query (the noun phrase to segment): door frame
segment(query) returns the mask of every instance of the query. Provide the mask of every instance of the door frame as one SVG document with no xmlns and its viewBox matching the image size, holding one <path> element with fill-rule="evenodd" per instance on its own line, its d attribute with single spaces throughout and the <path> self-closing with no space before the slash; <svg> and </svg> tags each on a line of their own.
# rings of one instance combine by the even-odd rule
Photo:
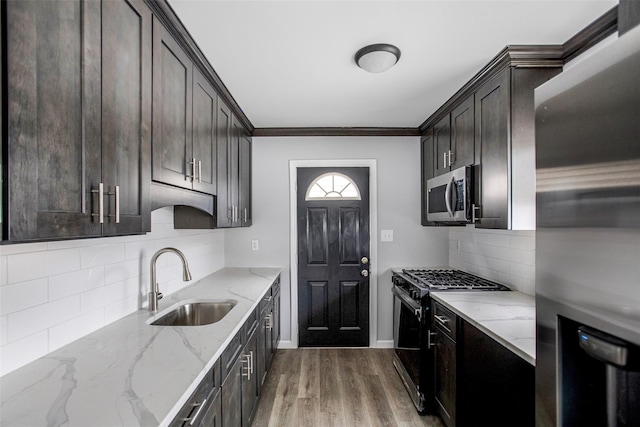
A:
<svg viewBox="0 0 640 427">
<path fill-rule="evenodd" d="M 290 186 L 290 267 L 291 275 L 290 279 L 291 287 L 290 292 L 291 318 L 290 322 L 291 330 L 291 348 L 298 348 L 299 341 L 298 304 L 298 255 L 297 234 L 298 230 L 297 223 L 297 169 L 315 167 L 365 167 L 369 169 L 369 210 L 370 220 L 369 224 L 370 246 L 369 303 L 369 347 L 377 347 L 377 264 L 378 259 L 377 248 L 377 159 L 337 159 L 333 160 L 289 160 Z"/>
</svg>

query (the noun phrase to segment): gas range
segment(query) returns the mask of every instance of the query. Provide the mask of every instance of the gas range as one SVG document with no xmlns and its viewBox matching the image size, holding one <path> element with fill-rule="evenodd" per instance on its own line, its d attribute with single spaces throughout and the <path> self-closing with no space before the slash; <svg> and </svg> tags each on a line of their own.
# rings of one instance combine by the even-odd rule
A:
<svg viewBox="0 0 640 427">
<path fill-rule="evenodd" d="M 397 272 L 393 274 L 392 281 L 395 285 L 408 293 L 412 299 L 419 301 L 425 296 L 434 291 L 509 291 L 509 288 L 497 283 L 471 274 L 460 270 L 447 268 L 421 268 L 417 269 L 403 269 L 401 273 Z"/>
</svg>

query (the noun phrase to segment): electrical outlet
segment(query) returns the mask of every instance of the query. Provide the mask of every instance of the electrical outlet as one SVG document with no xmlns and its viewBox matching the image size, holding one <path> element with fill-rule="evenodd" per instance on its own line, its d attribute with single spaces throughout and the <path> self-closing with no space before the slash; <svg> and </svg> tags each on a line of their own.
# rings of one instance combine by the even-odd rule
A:
<svg viewBox="0 0 640 427">
<path fill-rule="evenodd" d="M 258 251 L 259 249 L 259 241 L 254 239 L 254 240 L 251 241 L 251 250 L 254 251 Z"/>
<path fill-rule="evenodd" d="M 393 242 L 393 230 L 381 230 L 381 236 L 380 238 L 381 242 Z"/>
</svg>

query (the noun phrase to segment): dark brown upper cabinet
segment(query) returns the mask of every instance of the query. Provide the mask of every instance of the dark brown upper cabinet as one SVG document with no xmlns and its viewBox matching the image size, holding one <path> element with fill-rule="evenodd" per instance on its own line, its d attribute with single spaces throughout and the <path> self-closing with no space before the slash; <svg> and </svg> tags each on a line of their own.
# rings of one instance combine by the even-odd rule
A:
<svg viewBox="0 0 640 427">
<path fill-rule="evenodd" d="M 151 90 L 151 14 L 144 2 L 119 0 L 111 2 L 77 1 L 55 2 L 31 1 L 8 1 L 3 23 L 6 27 L 6 132 L 6 157 L 3 161 L 7 172 L 7 183 L 3 203 L 4 218 L 3 240 L 24 241 L 138 233 L 149 231 L 150 219 L 148 182 L 150 177 L 149 162 Z"/>
<path fill-rule="evenodd" d="M 535 158 L 534 154 L 535 140 L 534 89 L 560 72 L 560 68 L 527 68 L 507 67 L 482 86 L 476 93 L 475 104 L 476 171 L 475 206 L 476 228 L 527 230 L 535 230 Z"/>
<path fill-rule="evenodd" d="M 422 164 L 421 173 L 421 225 L 435 225 L 434 223 L 427 220 L 426 201 L 428 197 L 426 184 L 427 180 L 434 177 L 435 158 L 434 153 L 435 149 L 433 139 L 433 128 L 428 128 L 421 138 L 421 160 Z"/>
<path fill-rule="evenodd" d="M 474 161 L 474 97 L 471 95 L 436 123 L 433 127 L 434 159 L 434 176 L 438 176 L 451 170 L 454 170 L 460 167 L 472 165 Z"/>
<path fill-rule="evenodd" d="M 232 115 L 231 111 L 224 103 L 220 102 L 217 111 L 217 140 L 216 138 L 217 147 L 217 227 L 224 228 L 232 227 L 233 209 L 230 200 L 230 194 L 229 187 L 230 181 L 229 177 L 230 169 L 230 151 L 232 127 Z"/>
<path fill-rule="evenodd" d="M 227 147 L 227 161 L 228 167 L 226 176 L 227 180 L 226 190 L 227 192 L 226 206 L 227 219 L 218 220 L 219 226 L 223 226 L 238 227 L 251 225 L 251 137 L 239 121 L 236 120 L 235 116 L 232 116 L 230 132 Z M 220 207 L 225 201 L 219 198 L 218 203 Z"/>
<path fill-rule="evenodd" d="M 535 197 L 534 114 L 534 89 L 561 71 L 563 63 L 562 47 L 528 46 L 508 46 L 480 71 L 461 89 L 420 126 L 422 136 L 422 186 L 431 174 L 435 176 L 465 166 L 473 166 L 473 218 L 476 228 L 527 230 L 535 229 Z M 427 194 L 422 190 L 422 225 L 435 225 L 425 220 Z M 432 152 L 424 146 L 430 139 L 433 145 Z"/>
<path fill-rule="evenodd" d="M 153 79 L 154 83 L 153 102 L 153 160 L 152 177 L 155 181 L 191 190 L 195 190 L 212 195 L 216 195 L 216 129 L 217 95 L 213 87 L 194 65 L 189 57 L 169 31 L 155 18 L 154 22 L 153 35 Z"/>
<path fill-rule="evenodd" d="M 240 221 L 242 226 L 250 226 L 252 222 L 251 213 L 252 213 L 251 200 L 252 195 L 251 190 L 252 186 L 251 181 L 252 153 L 252 144 L 251 137 L 244 131 L 240 139 L 239 162 L 239 193 Z"/>
<path fill-rule="evenodd" d="M 434 125 L 433 130 L 434 156 L 434 176 L 438 176 L 450 170 L 449 158 L 450 158 L 451 131 L 450 114 L 448 114 L 440 120 Z"/>
</svg>

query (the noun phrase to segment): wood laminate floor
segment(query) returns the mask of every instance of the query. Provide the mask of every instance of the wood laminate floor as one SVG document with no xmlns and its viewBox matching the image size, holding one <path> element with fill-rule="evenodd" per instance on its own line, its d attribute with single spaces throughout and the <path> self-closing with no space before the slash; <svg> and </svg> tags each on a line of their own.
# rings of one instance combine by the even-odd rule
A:
<svg viewBox="0 0 640 427">
<path fill-rule="evenodd" d="M 441 421 L 436 417 L 418 415 L 413 404 L 392 364 L 393 349 L 320 349 L 303 348 L 291 350 L 278 350 L 264 385 L 252 427 L 281 426 L 417 426 L 442 427 Z"/>
</svg>

